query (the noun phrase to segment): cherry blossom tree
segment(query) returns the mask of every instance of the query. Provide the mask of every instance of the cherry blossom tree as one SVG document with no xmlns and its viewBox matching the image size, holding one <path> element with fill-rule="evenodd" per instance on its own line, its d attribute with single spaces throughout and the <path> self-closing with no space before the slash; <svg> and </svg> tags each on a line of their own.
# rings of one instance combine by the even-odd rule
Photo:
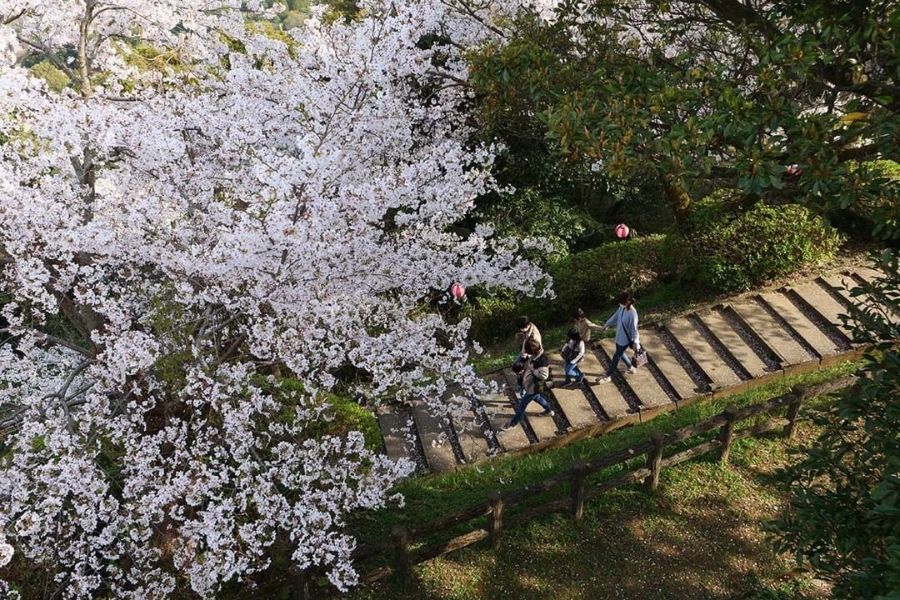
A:
<svg viewBox="0 0 900 600">
<path fill-rule="evenodd" d="M 482 226 L 463 239 L 449 228 L 472 209 L 474 197 L 496 188 L 489 172 L 496 148 L 469 146 L 465 49 L 501 37 L 493 23 L 517 7 L 432 0 L 364 3 L 358 20 L 327 24 L 315 15 L 290 33 L 272 29 L 259 2 L 151 0 L 0 1 L 0 276 L 3 328 L 0 362 L 0 566 L 9 563 L 41 565 L 49 574 L 48 593 L 70 597 L 164 598 L 183 585 L 204 598 L 271 567 L 275 549 L 285 549 L 294 568 L 325 567 L 332 584 L 342 589 L 356 582 L 350 559 L 354 541 L 341 530 L 348 511 L 384 506 L 392 484 L 411 470 L 367 449 L 360 433 L 335 434 L 326 395 L 346 371 L 369 398 L 425 399 L 439 411 L 458 410 L 482 384 L 468 365 L 467 322 L 449 323 L 426 300 L 453 281 L 530 291 L 542 273 L 517 257 L 518 243 L 498 238 Z M 33 67 L 37 62 L 64 83 L 54 86 Z"/>
</svg>

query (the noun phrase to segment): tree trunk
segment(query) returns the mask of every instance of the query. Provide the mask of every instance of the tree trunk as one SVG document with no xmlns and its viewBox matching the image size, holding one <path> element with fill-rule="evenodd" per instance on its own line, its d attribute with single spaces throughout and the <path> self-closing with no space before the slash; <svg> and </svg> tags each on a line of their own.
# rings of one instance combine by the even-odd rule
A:
<svg viewBox="0 0 900 600">
<path fill-rule="evenodd" d="M 684 187 L 682 181 L 677 177 L 669 175 L 664 175 L 662 179 L 662 184 L 664 192 L 674 214 L 677 223 L 681 225 L 687 217 L 691 214 L 693 206 L 692 199 Z"/>
</svg>

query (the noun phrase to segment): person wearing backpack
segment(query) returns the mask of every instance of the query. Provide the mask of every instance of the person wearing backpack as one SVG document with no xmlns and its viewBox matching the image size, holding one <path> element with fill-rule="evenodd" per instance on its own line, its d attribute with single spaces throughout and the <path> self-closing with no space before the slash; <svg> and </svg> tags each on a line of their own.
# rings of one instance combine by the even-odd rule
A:
<svg viewBox="0 0 900 600">
<path fill-rule="evenodd" d="M 522 375 L 522 386 L 524 393 L 518 403 L 513 418 L 502 428 L 506 430 L 516 426 L 523 420 L 527 406 L 533 401 L 537 402 L 545 409 L 543 415 L 555 416 L 555 414 L 545 395 L 547 391 L 547 382 L 549 378 L 549 361 L 540 344 L 534 340 L 530 340 L 524 349 L 526 358 Z"/>
<path fill-rule="evenodd" d="M 620 359 L 626 364 L 628 374 L 634 373 L 636 369 L 631 360 L 624 352 L 631 346 L 637 354 L 640 350 L 640 345 L 638 329 L 638 314 L 634 306 L 634 299 L 630 293 L 625 292 L 619 296 L 619 307 L 605 324 L 604 328 L 615 327 L 616 331 L 615 341 L 616 349 L 613 355 L 607 372 L 604 376 L 597 379 L 598 384 L 610 381 L 612 376 L 616 369 Z"/>
<path fill-rule="evenodd" d="M 567 343 L 562 347 L 561 354 L 564 361 L 564 365 L 565 379 L 564 386 L 577 385 L 583 380 L 584 376 L 578 365 L 583 358 L 585 353 L 585 344 L 576 328 L 569 331 Z"/>
</svg>

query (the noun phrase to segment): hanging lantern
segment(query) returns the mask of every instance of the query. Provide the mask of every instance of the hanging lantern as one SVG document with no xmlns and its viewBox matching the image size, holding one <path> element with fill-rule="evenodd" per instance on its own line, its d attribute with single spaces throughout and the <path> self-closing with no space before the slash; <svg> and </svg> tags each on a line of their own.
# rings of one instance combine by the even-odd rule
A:
<svg viewBox="0 0 900 600">
<path fill-rule="evenodd" d="M 615 226 L 615 234 L 617 238 L 623 240 L 627 238 L 630 234 L 630 228 L 626 224 L 622 223 Z"/>
<path fill-rule="evenodd" d="M 790 164 L 786 170 L 786 174 L 790 177 L 800 176 L 802 173 L 802 168 L 797 164 Z"/>
<path fill-rule="evenodd" d="M 458 282 L 455 282 L 449 287 L 448 292 L 455 302 L 460 302 L 465 296 L 466 290 L 465 286 Z"/>
</svg>

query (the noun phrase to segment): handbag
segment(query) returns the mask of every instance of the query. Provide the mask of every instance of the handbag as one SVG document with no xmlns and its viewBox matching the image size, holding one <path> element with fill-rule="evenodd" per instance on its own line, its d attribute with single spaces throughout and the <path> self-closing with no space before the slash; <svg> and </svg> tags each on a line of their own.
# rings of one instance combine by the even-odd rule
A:
<svg viewBox="0 0 900 600">
<path fill-rule="evenodd" d="M 639 350 L 635 350 L 633 358 L 633 364 L 635 368 L 639 368 L 647 364 L 649 359 L 645 349 L 642 345 Z M 629 336 L 629 345 L 634 349 L 634 342 Z"/>
<path fill-rule="evenodd" d="M 568 344 L 566 344 L 563 348 L 561 352 L 561 356 L 565 362 L 571 362 L 571 359 L 576 356 L 575 349 Z"/>
</svg>

